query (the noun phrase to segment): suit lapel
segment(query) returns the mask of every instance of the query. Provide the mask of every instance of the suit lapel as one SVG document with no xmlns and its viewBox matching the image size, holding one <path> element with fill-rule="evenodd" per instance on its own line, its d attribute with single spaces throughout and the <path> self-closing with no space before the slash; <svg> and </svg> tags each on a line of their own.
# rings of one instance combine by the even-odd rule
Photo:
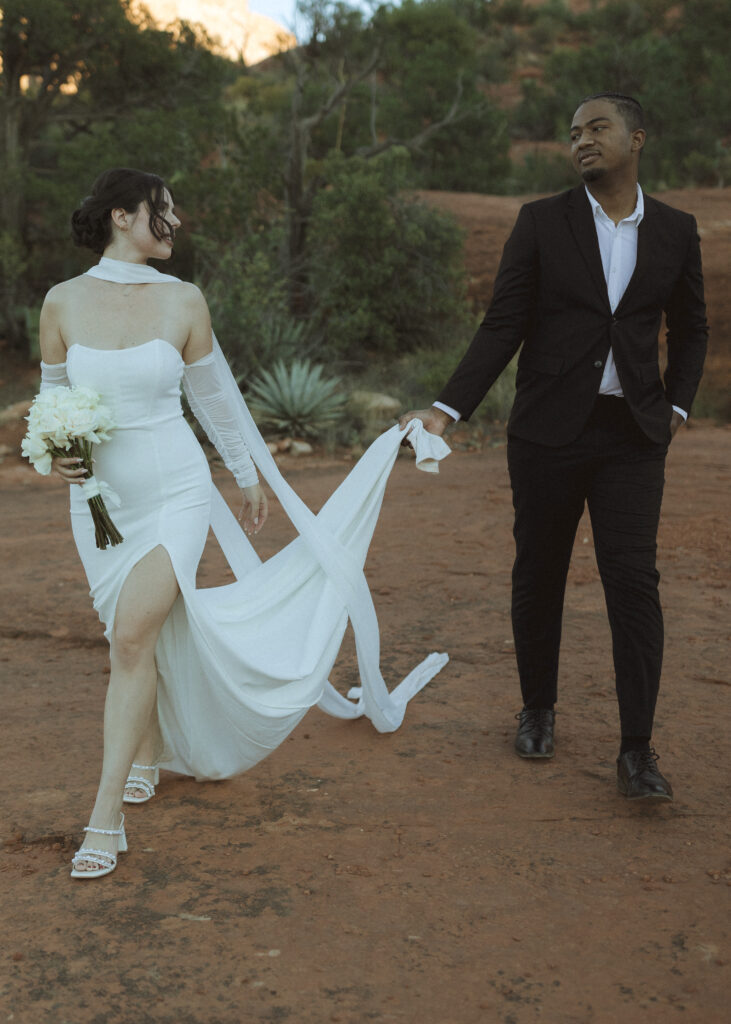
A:
<svg viewBox="0 0 731 1024">
<path fill-rule="evenodd" d="M 602 265 L 593 213 L 583 185 L 572 191 L 569 196 L 569 204 L 567 214 L 568 221 L 576 243 L 604 305 L 610 307 L 607 287 Z"/>
<path fill-rule="evenodd" d="M 635 268 L 631 278 L 618 304 L 616 312 L 620 312 L 627 303 L 631 301 L 637 289 L 642 287 L 642 283 L 647 280 L 647 275 L 651 268 L 651 254 L 655 251 L 656 237 L 655 210 L 652 199 L 644 194 L 644 213 L 638 229 L 637 256 Z"/>
</svg>

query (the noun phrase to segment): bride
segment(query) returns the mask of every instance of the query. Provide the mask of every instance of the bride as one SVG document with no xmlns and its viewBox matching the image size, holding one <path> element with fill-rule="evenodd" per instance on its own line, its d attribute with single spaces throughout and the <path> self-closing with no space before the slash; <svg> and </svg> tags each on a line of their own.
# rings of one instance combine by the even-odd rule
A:
<svg viewBox="0 0 731 1024">
<path fill-rule="evenodd" d="M 251 766 L 278 746 L 313 705 L 344 719 L 367 715 L 381 732 L 399 727 L 407 701 L 446 663 L 446 655 L 429 655 L 390 695 L 380 674 L 378 626 L 362 568 L 389 474 L 405 432 L 396 426 L 376 441 L 315 517 L 284 481 L 252 421 L 213 334 L 207 303 L 198 288 L 149 267 L 146 261 L 169 259 L 179 223 L 170 192 L 158 175 L 117 168 L 103 173 L 72 218 L 73 241 L 102 257 L 87 273 L 50 289 L 41 313 L 42 388 L 83 384 L 99 392 L 117 422 L 111 440 L 95 448 L 95 475 L 117 491 L 122 505 L 111 514 L 125 541 L 99 551 L 89 508 L 79 486 L 70 489 L 72 531 L 110 647 L 111 669 L 104 714 L 104 739 L 101 777 L 85 840 L 73 860 L 72 877 L 89 879 L 110 873 L 127 847 L 122 803 L 145 803 L 154 796 L 161 766 L 202 779 L 226 778 Z M 194 412 L 241 487 L 240 527 L 212 484 L 206 457 L 181 413 L 181 383 Z M 255 461 L 298 531 L 297 540 L 262 564 L 245 536 L 259 533 L 268 516 L 267 498 L 258 480 Z M 349 618 L 354 628 L 362 684 L 343 698 L 327 682 Z M 237 580 L 232 585 L 196 590 L 195 576 L 211 525 Z M 418 467 L 435 472 L 447 446 L 415 420 L 408 428 Z M 83 484 L 85 472 L 73 458 L 55 458 L 54 470 L 71 485 Z"/>
</svg>

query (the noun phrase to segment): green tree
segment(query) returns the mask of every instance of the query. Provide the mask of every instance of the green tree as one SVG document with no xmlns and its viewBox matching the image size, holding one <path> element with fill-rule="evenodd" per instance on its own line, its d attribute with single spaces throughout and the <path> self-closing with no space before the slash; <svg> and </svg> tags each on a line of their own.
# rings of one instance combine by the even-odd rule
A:
<svg viewBox="0 0 731 1024">
<path fill-rule="evenodd" d="M 174 114 L 186 105 L 201 116 L 210 92 L 220 93 L 224 63 L 213 57 L 192 30 L 181 25 L 174 33 L 158 31 L 142 17 L 132 17 L 129 0 L 37 0 L 5 0 L 0 27 L 0 51 L 3 57 L 0 78 L 0 173 L 4 185 L 0 199 L 0 260 L 4 272 L 0 313 L 6 337 L 15 347 L 23 343 L 22 305 L 42 275 L 43 253 L 53 238 L 57 199 L 68 197 L 71 186 L 62 173 L 84 166 L 74 186 L 74 205 L 94 163 L 89 155 L 99 158 L 97 171 L 136 147 L 122 144 L 144 134 L 148 146 L 137 146 L 139 152 L 161 151 L 164 139 L 180 142 L 181 121 L 175 122 Z"/>
<path fill-rule="evenodd" d="M 452 183 L 460 177 L 451 171 L 471 160 L 470 188 L 486 181 L 503 167 L 508 143 L 503 121 L 478 90 L 475 33 L 450 0 L 405 1 L 399 9 L 383 4 L 368 21 L 359 10 L 327 0 L 308 0 L 299 6 L 309 25 L 307 42 L 284 58 L 292 82 L 291 105 L 283 164 L 284 195 L 287 223 L 287 275 L 290 285 L 290 307 L 296 315 L 305 315 L 312 293 L 307 282 L 307 235 L 315 199 L 330 182 L 323 171 L 331 151 L 366 161 L 397 146 L 410 153 L 410 185 Z M 474 147 L 474 135 L 484 130 L 485 146 Z"/>
<path fill-rule="evenodd" d="M 334 153 L 323 170 L 330 184 L 314 198 L 309 241 L 308 283 L 310 288 L 313 326 L 328 355 L 359 363 L 376 354 L 391 357 L 405 351 L 435 346 L 467 322 L 462 254 L 463 235 L 452 219 L 412 199 L 402 189 L 408 173 L 408 153 L 393 149 L 371 160 Z"/>
<path fill-rule="evenodd" d="M 523 101 L 512 116 L 516 133 L 533 138 L 566 138 L 572 112 L 581 96 L 603 91 L 617 91 L 637 96 L 645 109 L 649 137 L 642 158 L 643 181 L 652 187 L 690 184 L 700 175 L 723 180 L 728 164 L 728 148 L 724 143 L 731 131 L 728 112 L 731 101 L 731 81 L 728 74 L 728 41 L 731 36 L 731 7 L 708 0 L 687 0 L 679 4 L 666 0 L 607 0 L 570 19 L 573 34 L 566 44 L 557 46 L 543 63 L 543 83 L 529 82 L 524 85 Z"/>
</svg>

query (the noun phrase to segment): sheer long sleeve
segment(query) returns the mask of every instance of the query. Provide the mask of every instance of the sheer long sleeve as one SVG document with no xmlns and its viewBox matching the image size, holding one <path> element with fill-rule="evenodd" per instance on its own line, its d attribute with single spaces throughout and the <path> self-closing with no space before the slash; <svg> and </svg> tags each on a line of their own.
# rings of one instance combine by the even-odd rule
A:
<svg viewBox="0 0 731 1024">
<path fill-rule="evenodd" d="M 220 380 L 215 353 L 212 352 L 196 362 L 185 367 L 183 385 L 185 393 L 194 415 L 221 456 L 226 466 L 233 475 L 241 488 L 258 484 L 258 476 L 247 445 L 237 424 L 234 412 L 230 407 L 223 384 Z"/>
<path fill-rule="evenodd" d="M 70 383 L 67 374 L 67 366 L 66 362 L 55 364 L 48 364 L 41 360 L 40 366 L 41 370 L 41 379 L 40 392 L 49 388 L 61 386 L 69 387 Z"/>
</svg>

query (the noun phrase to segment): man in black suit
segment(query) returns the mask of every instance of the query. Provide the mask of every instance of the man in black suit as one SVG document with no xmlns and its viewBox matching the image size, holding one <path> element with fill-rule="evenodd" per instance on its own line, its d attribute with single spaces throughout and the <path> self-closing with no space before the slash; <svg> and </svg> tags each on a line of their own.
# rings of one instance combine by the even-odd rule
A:
<svg viewBox="0 0 731 1024">
<path fill-rule="evenodd" d="M 454 419 L 468 418 L 520 346 L 515 399 L 508 426 L 508 460 L 515 512 L 512 619 L 523 704 L 514 746 L 524 758 L 549 758 L 554 754 L 553 733 L 563 601 L 570 556 L 579 520 L 587 503 L 611 629 L 622 738 L 617 765 L 618 789 L 629 798 L 672 799 L 672 787 L 659 771 L 650 742 L 662 660 L 663 630 L 656 566 L 656 540 L 668 444 L 689 411 L 702 374 L 707 335 L 699 241 L 694 218 L 644 195 L 638 184 L 639 160 L 646 136 L 641 105 L 631 97 L 606 92 L 581 101 L 570 131 L 573 165 L 583 180 L 573 191 L 524 205 L 503 253 L 489 309 L 462 361 L 430 409 L 404 415 L 401 424 L 418 415 L 429 430 L 440 435 Z M 658 334 L 663 311 L 667 321 L 667 368 L 662 382 L 658 360 Z"/>
</svg>

